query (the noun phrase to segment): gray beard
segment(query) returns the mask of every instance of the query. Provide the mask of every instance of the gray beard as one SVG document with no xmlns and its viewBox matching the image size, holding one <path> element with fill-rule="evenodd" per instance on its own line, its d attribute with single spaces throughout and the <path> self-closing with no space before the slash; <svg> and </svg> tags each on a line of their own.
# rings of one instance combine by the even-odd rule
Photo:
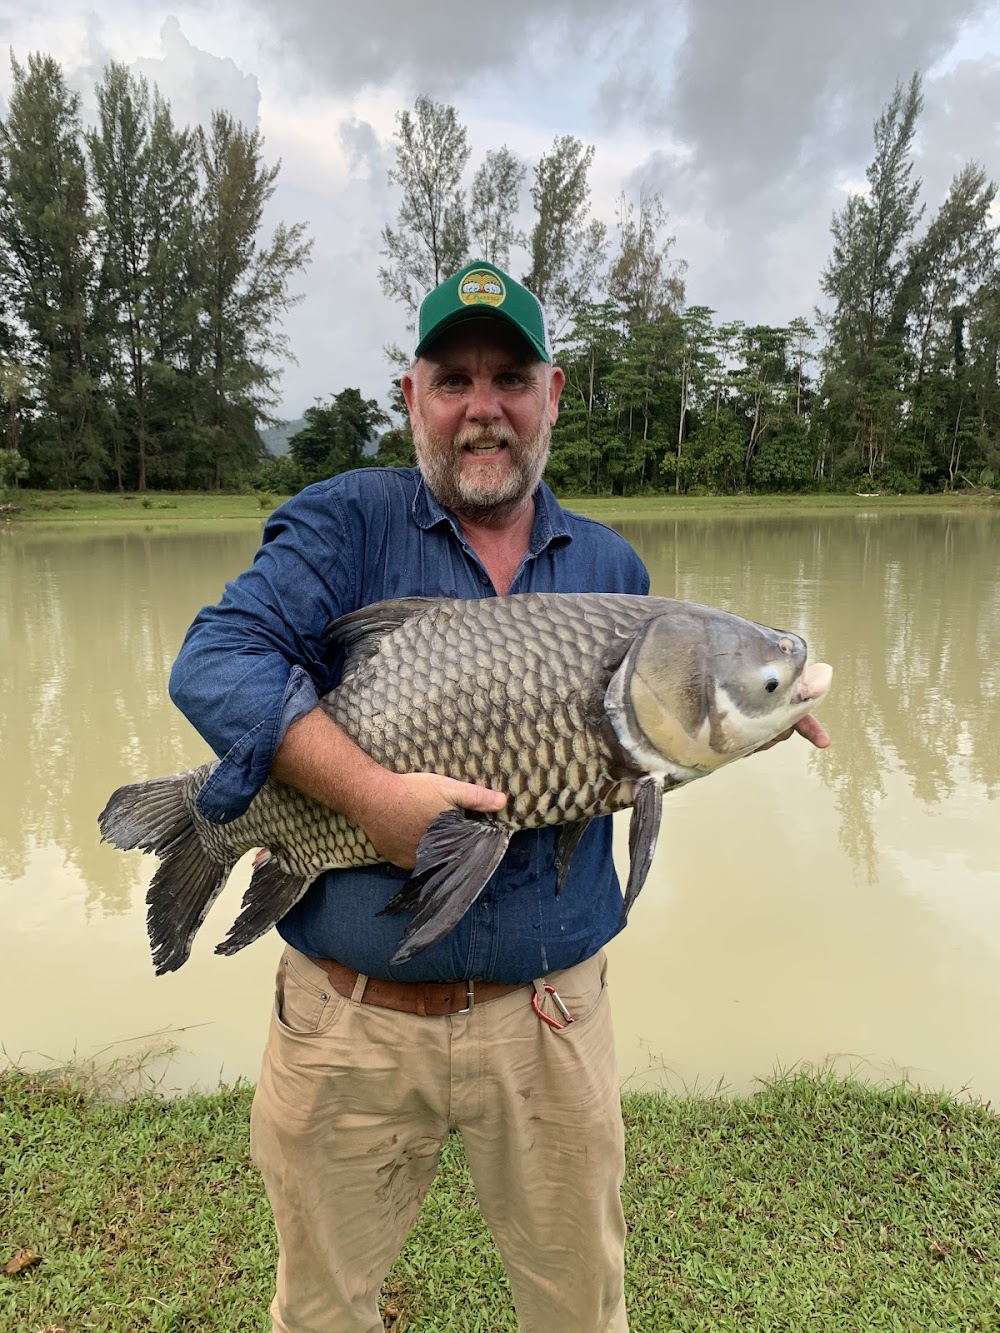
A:
<svg viewBox="0 0 1000 1333">
<path fill-rule="evenodd" d="M 440 504 L 455 513 L 479 522 L 502 522 L 518 509 L 538 486 L 548 457 L 551 428 L 545 420 L 532 439 L 522 442 L 513 433 L 500 429 L 482 429 L 462 430 L 451 443 L 432 439 L 423 422 L 412 422 L 413 439 L 420 469 L 430 489 Z M 478 486 L 462 475 L 460 465 L 462 445 L 490 442 L 505 442 L 512 466 L 501 486 L 491 485 L 488 476 Z"/>
</svg>

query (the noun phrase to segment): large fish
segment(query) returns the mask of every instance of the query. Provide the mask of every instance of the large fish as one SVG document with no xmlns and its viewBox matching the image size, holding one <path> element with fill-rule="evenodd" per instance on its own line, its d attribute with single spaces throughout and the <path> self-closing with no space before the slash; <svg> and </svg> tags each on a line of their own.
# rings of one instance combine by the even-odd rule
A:
<svg viewBox="0 0 1000 1333">
<path fill-rule="evenodd" d="M 526 594 L 478 600 L 403 599 L 375 604 L 340 618 L 328 630 L 329 647 L 344 656 L 341 684 L 321 701 L 326 712 L 377 761 L 396 772 L 432 771 L 506 792 L 508 805 L 494 816 L 451 810 L 437 817 L 420 841 L 415 870 L 389 909 L 414 912 L 393 961 L 403 962 L 450 930 L 476 899 L 498 866 L 514 831 L 561 824 L 557 853 L 559 886 L 589 819 L 631 806 L 630 871 L 623 907 L 623 920 L 642 886 L 655 848 L 663 793 L 750 753 L 790 728 L 819 702 L 830 687 L 831 667 L 807 662 L 804 640 L 713 609 L 667 598 L 604 594 Z M 269 850 L 257 862 L 237 920 L 216 952 L 231 955 L 274 926 L 324 870 L 373 864 L 382 859 L 358 825 L 278 781 L 266 783 L 243 815 L 224 825 L 208 821 L 194 808 L 197 795 L 213 768 L 207 764 L 190 772 L 117 789 L 100 817 L 101 833 L 118 848 L 154 851 L 162 859 L 149 888 L 147 921 L 156 973 L 176 970 L 187 959 L 193 937 L 240 856 L 255 847 Z"/>
</svg>

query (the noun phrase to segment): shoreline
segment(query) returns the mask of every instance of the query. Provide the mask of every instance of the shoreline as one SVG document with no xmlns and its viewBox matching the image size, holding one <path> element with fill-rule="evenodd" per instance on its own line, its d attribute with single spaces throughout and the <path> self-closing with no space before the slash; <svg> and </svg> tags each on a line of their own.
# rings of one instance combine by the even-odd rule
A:
<svg viewBox="0 0 1000 1333">
<path fill-rule="evenodd" d="M 839 513 L 1000 513 L 1000 492 L 957 493 L 929 495 L 860 495 L 835 493 L 783 495 L 601 497 L 560 495 L 559 502 L 568 508 L 603 521 L 699 517 L 718 514 L 803 516 L 828 515 Z M 154 526 L 203 521 L 263 521 L 287 496 L 248 494 L 172 492 L 113 493 L 13 491 L 7 499 L 17 512 L 0 515 L 0 531 L 24 525 L 48 524 L 137 523 Z"/>
</svg>

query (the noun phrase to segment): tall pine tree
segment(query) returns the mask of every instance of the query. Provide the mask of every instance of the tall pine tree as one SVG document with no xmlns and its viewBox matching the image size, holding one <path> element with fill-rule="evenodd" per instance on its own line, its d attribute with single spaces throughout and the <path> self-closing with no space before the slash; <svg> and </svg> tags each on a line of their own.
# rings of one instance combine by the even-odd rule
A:
<svg viewBox="0 0 1000 1333">
<path fill-rule="evenodd" d="M 917 203 L 921 182 L 913 176 L 911 148 L 922 101 L 921 80 L 915 73 L 905 91 L 900 84 L 874 126 L 875 154 L 867 170 L 868 192 L 851 196 L 831 222 L 834 251 L 822 275 L 820 284 L 832 307 L 824 320 L 828 334 L 825 393 L 837 406 L 836 416 L 843 444 L 854 451 L 856 471 L 874 478 L 885 471 L 899 430 L 906 310 L 900 300 L 906 268 L 906 245 L 922 213 Z"/>
<path fill-rule="evenodd" d="M 545 306 L 554 340 L 562 336 L 592 296 L 606 255 L 607 241 L 605 225 L 589 217 L 589 193 L 588 174 L 595 152 L 593 145 L 586 147 L 574 136 L 557 137 L 550 152 L 541 157 L 535 169 L 531 195 L 537 217 L 529 239 L 531 267 L 523 281 Z"/>
<path fill-rule="evenodd" d="M 378 269 L 383 293 L 405 306 L 412 328 L 422 296 L 461 267 L 467 258 L 469 229 L 461 180 L 470 156 L 465 127 L 459 121 L 454 108 L 423 95 L 417 97 L 413 114 L 407 110 L 397 113 L 396 160 L 388 179 L 400 187 L 403 195 L 395 228 L 385 227 L 382 232 L 383 254 L 388 262 Z"/>
<path fill-rule="evenodd" d="M 194 277 L 201 297 L 202 335 L 200 342 L 199 456 L 194 463 L 198 483 L 218 488 L 258 462 L 261 448 L 256 423 L 268 420 L 275 401 L 275 384 L 280 373 L 278 358 L 289 354 L 287 339 L 275 329 L 283 313 L 301 298 L 289 292 L 290 279 L 308 263 L 312 242 L 305 239 L 304 224 L 278 225 L 268 243 L 260 243 L 263 210 L 273 194 L 280 165 L 266 166 L 262 159 L 262 140 L 259 130 L 250 131 L 224 112 L 214 112 L 210 132 L 200 136 L 202 184 L 196 215 L 199 239 Z"/>
<path fill-rule="evenodd" d="M 95 255 L 77 95 L 69 92 L 59 64 L 48 55 L 30 54 L 25 68 L 12 56 L 13 87 L 8 118 L 0 124 L 0 274 L 13 314 L 24 330 L 24 360 L 37 410 L 23 444 L 39 477 L 53 476 L 59 484 L 98 487 L 109 458 L 103 440 L 96 389 L 98 329 L 94 320 Z"/>
</svg>

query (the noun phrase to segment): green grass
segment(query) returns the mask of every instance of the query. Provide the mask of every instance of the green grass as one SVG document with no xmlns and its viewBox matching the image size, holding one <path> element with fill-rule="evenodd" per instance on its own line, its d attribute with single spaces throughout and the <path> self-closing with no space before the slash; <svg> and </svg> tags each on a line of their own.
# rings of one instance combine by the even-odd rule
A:
<svg viewBox="0 0 1000 1333">
<path fill-rule="evenodd" d="M 1000 1330 L 1000 1119 L 982 1105 L 901 1088 L 879 1090 L 826 1075 L 781 1077 L 752 1097 L 626 1095 L 627 1169 L 624 1196 L 629 1228 L 627 1285 L 632 1333 L 763 1333 L 767 1331 Z M 266 1329 L 275 1251 L 270 1214 L 247 1150 L 248 1086 L 169 1101 L 146 1095 L 120 1104 L 89 1099 L 64 1080 L 9 1071 L 0 1078 L 0 1327 L 7 1333 L 56 1333 Z M 516 1328 L 501 1265 L 477 1211 L 459 1140 L 450 1140 L 439 1177 L 384 1291 L 388 1327 L 422 1333 L 505 1332 Z M 42 1258 L 16 1276 L 3 1276 L 3 1264 L 20 1248 Z"/>
<path fill-rule="evenodd" d="M 725 514 L 734 515 L 805 516 L 865 512 L 921 513 L 966 512 L 989 510 L 1000 512 L 1000 491 L 950 494 L 904 496 L 891 494 L 871 496 L 848 494 L 697 496 L 584 497 L 560 496 L 560 502 L 569 509 L 584 513 L 605 522 L 614 522 L 625 519 L 694 517 Z"/>
<path fill-rule="evenodd" d="M 1000 492 L 944 495 L 863 497 L 833 494 L 782 496 L 647 496 L 630 498 L 562 496 L 562 502 L 570 508 L 608 522 L 624 519 L 698 516 L 725 513 L 815 514 L 880 510 L 911 513 L 1000 508 Z M 147 524 L 174 524 L 195 520 L 262 519 L 285 497 L 251 494 L 150 492 L 134 494 L 18 490 L 9 497 L 18 510 L 10 522 L 85 524 L 125 521 Z"/>
<path fill-rule="evenodd" d="M 282 497 L 255 494 L 147 492 L 142 494 L 94 493 L 83 491 L 43 491 L 19 490 L 9 494 L 9 501 L 19 509 L 10 521 L 20 523 L 29 522 L 86 524 L 123 521 L 147 524 L 174 523 L 193 520 L 261 519 L 279 503 Z"/>
</svg>

